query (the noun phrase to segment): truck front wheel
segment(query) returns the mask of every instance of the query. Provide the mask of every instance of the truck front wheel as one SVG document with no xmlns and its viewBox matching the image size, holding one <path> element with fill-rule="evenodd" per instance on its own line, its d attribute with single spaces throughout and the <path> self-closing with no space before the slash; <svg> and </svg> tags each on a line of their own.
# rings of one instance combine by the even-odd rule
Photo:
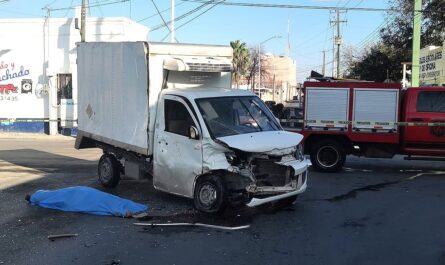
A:
<svg viewBox="0 0 445 265">
<path fill-rule="evenodd" d="M 196 209 L 202 212 L 209 213 L 214 213 L 219 212 L 223 210 L 226 204 L 225 193 L 225 187 L 223 181 L 220 177 L 213 175 L 207 175 L 199 178 L 195 186 L 194 195 L 194 205 Z"/>
<path fill-rule="evenodd" d="M 319 171 L 324 172 L 337 172 L 341 170 L 345 162 L 346 158 L 346 153 L 343 146 L 339 143 L 335 141 L 321 141 L 316 144 L 312 147 L 310 154 L 311 161 L 313 166 Z"/>
<path fill-rule="evenodd" d="M 102 155 L 99 161 L 98 168 L 98 172 L 99 180 L 103 186 L 109 188 L 116 187 L 118 184 L 120 180 L 120 166 L 119 162 L 114 155 L 110 154 L 105 154 L 103 155 Z"/>
</svg>

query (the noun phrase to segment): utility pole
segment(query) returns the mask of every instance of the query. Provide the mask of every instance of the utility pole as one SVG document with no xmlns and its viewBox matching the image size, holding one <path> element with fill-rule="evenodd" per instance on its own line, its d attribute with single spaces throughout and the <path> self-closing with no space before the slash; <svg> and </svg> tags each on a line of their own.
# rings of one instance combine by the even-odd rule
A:
<svg viewBox="0 0 445 265">
<path fill-rule="evenodd" d="M 412 70 L 411 76 L 412 80 L 411 85 L 413 87 L 419 87 L 420 61 L 420 48 L 421 42 L 420 38 L 421 32 L 421 18 L 422 0 L 414 0 L 413 28 L 412 57 L 412 65 L 411 72 Z"/>
<path fill-rule="evenodd" d="M 337 26 L 337 34 L 335 38 L 334 37 L 334 42 L 337 47 L 336 55 L 337 67 L 337 72 L 336 74 L 337 78 L 341 77 L 340 67 L 341 65 L 341 55 L 340 50 L 342 42 L 341 29 L 340 25 L 341 23 L 345 23 L 348 21 L 344 20 L 340 20 L 340 14 L 345 12 L 343 11 L 342 13 L 338 8 L 336 11 L 336 18 L 337 19 L 329 21 L 335 26 Z"/>
<path fill-rule="evenodd" d="M 323 55 L 323 62 L 322 71 L 322 75 L 325 76 L 325 72 L 326 68 L 325 69 L 326 65 L 326 50 L 324 50 L 322 51 Z"/>
<path fill-rule="evenodd" d="M 86 10 L 87 0 L 82 0 L 81 11 L 81 27 L 80 32 L 81 38 L 81 42 L 85 42 L 85 30 L 86 32 L 85 26 L 86 14 Z"/>
<path fill-rule="evenodd" d="M 175 41 L 175 30 L 174 26 L 175 14 L 175 1 L 173 0 L 171 0 L 171 23 L 170 27 L 171 33 L 171 43 L 174 43 Z"/>
</svg>

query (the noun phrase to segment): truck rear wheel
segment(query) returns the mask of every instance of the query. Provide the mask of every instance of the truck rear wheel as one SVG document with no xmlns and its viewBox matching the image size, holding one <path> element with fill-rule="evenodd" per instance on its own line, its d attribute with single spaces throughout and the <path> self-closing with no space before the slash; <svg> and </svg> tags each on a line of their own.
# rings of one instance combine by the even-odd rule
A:
<svg viewBox="0 0 445 265">
<path fill-rule="evenodd" d="M 319 143 L 315 144 L 311 150 L 310 155 L 311 160 L 312 164 L 318 171 L 325 172 L 337 172 L 341 170 L 345 162 L 346 158 L 346 153 L 343 146 L 339 143 L 335 141 L 320 141 Z"/>
<path fill-rule="evenodd" d="M 117 186 L 120 180 L 120 166 L 119 162 L 114 155 L 110 154 L 105 154 L 103 155 L 102 155 L 99 161 L 98 168 L 98 172 L 99 180 L 103 186 L 108 188 L 112 188 Z"/>
<path fill-rule="evenodd" d="M 220 177 L 213 175 L 209 175 L 207 176 L 203 176 L 199 178 L 195 186 L 194 195 L 194 205 L 196 209 L 202 212 L 208 213 L 212 213 L 221 212 L 225 208 L 226 202 L 225 187 L 223 181 Z"/>
</svg>

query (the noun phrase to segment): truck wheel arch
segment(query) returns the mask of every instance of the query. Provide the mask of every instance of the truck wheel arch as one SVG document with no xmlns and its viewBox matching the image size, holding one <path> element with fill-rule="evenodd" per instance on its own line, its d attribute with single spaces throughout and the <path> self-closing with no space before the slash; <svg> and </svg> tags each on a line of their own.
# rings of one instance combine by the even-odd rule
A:
<svg viewBox="0 0 445 265">
<path fill-rule="evenodd" d="M 199 182 L 201 178 L 205 178 L 209 176 L 215 176 L 221 179 L 224 186 L 225 195 L 225 205 L 230 205 L 235 207 L 244 205 L 248 203 L 250 199 L 247 193 L 246 188 L 252 181 L 248 177 L 233 173 L 223 170 L 214 170 L 198 176 L 197 175 L 193 183 L 192 198 L 195 198 L 195 192 L 197 183 Z"/>
</svg>

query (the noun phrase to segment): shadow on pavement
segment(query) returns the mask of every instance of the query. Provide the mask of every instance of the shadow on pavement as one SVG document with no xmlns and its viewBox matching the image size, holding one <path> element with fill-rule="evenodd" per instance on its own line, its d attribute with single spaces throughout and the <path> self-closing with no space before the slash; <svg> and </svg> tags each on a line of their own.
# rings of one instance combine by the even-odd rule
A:
<svg viewBox="0 0 445 265">
<path fill-rule="evenodd" d="M 15 150 L 0 150 L 0 159 L 13 164 L 38 170 L 48 173 L 77 173 L 95 170 L 97 166 L 97 161 L 84 160 L 80 159 L 32 149 L 19 149 Z"/>
</svg>

